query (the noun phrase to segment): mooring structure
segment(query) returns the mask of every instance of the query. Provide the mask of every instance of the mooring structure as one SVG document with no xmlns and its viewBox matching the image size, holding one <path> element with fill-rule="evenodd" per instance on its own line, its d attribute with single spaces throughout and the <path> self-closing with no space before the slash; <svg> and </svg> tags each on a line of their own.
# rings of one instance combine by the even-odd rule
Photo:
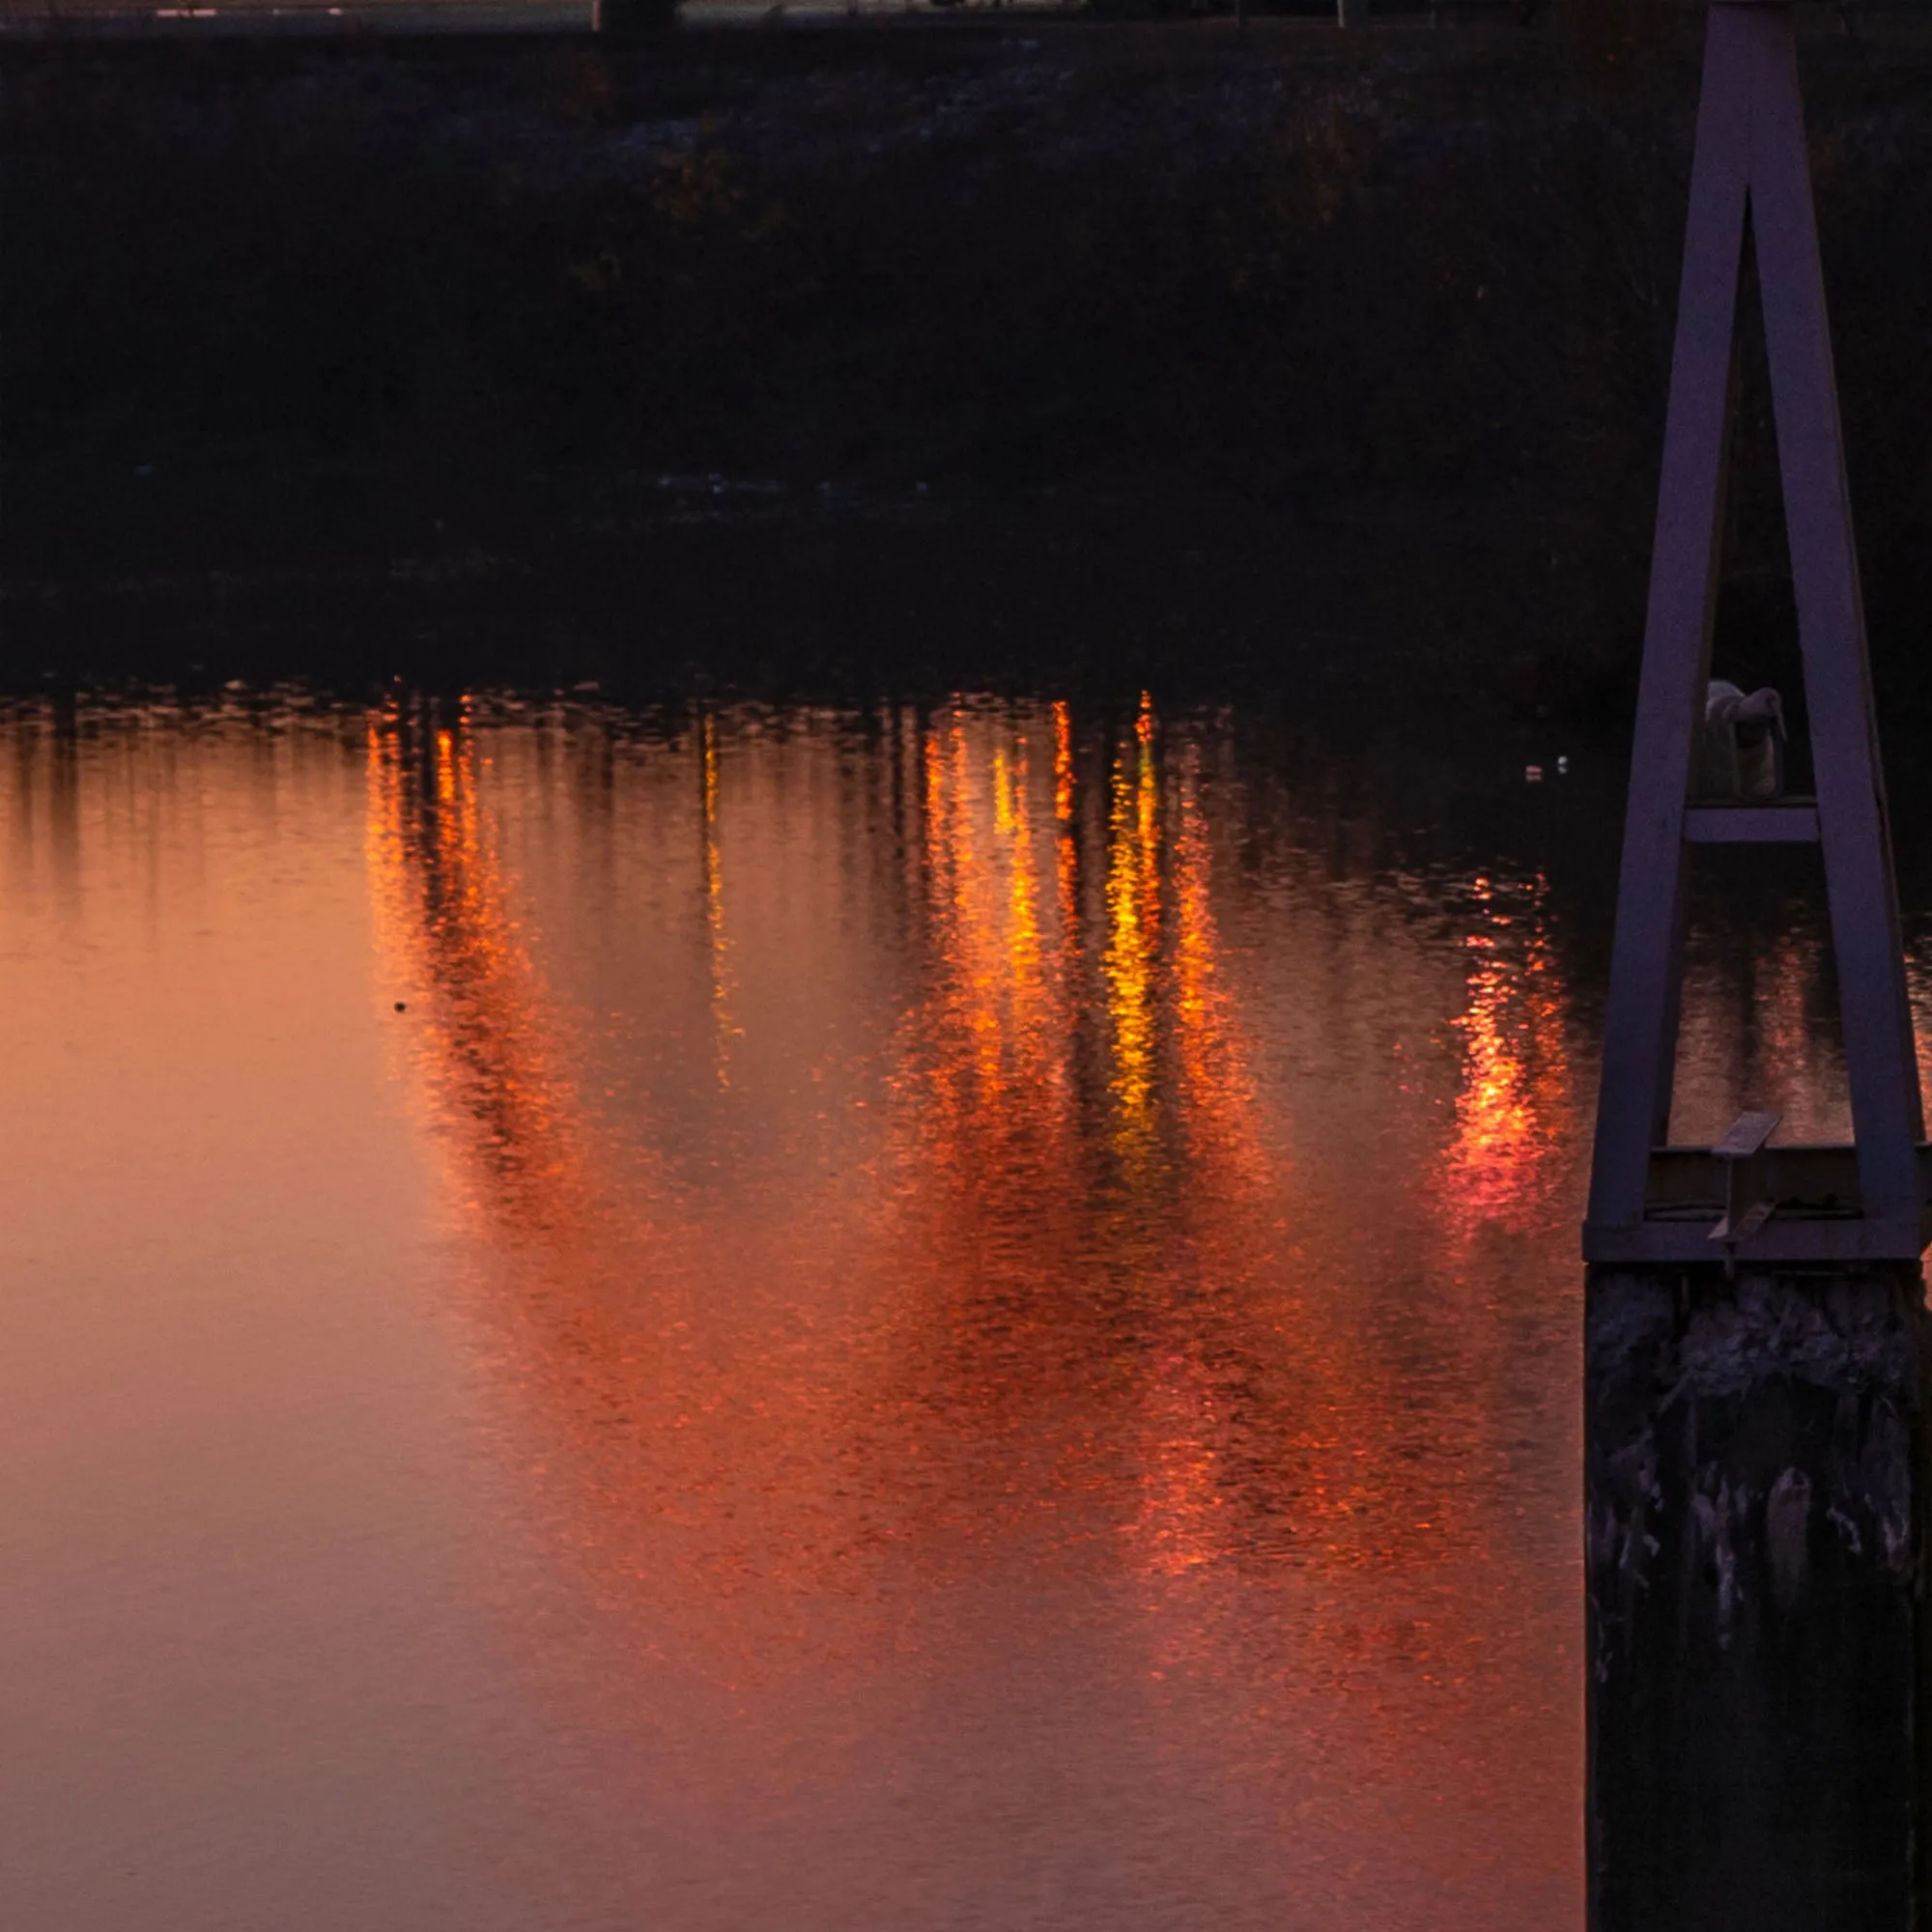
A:
<svg viewBox="0 0 1932 1932">
<path fill-rule="evenodd" d="M 1928 1907 L 1918 1801 L 1927 1755 L 1921 1383 L 1929 1166 L 1790 7 L 1779 0 L 1711 0 L 1621 870 L 1590 1197 L 1585 1228 L 1589 1902 L 1592 1931 L 1922 1925 Z M 1674 1146 L 1669 1135 L 1691 846 L 1797 841 L 1819 846 L 1839 987 L 1853 1137 L 1847 1145 L 1779 1144 L 1773 1111 L 1747 1111 L 1715 1147 Z M 1714 693 L 1712 639 L 1738 378 L 1737 327 L 1747 225 L 1754 243 L 1797 612 L 1815 797 L 1785 797 L 1776 780 L 1713 796 L 1706 723 Z"/>
<path fill-rule="evenodd" d="M 1917 1260 L 1928 1242 L 1923 1124 L 1873 712 L 1860 584 L 1788 6 L 1715 0 L 1710 12 L 1621 875 L 1586 1243 L 1592 1262 L 1698 1262 L 1718 1243 L 1732 1259 L 1791 1261 Z M 1742 1122 L 1739 1141 L 1704 1151 L 1668 1146 L 1689 846 L 1796 840 L 1821 844 L 1833 942 L 1838 968 L 1854 1133 L 1851 1148 L 1763 1148 Z M 1699 800 L 1697 781 L 1736 383 L 1735 323 L 1747 219 L 1755 242 L 1797 608 L 1816 798 L 1761 804 Z M 1732 1200 L 1747 1172 L 1750 1224 L 1702 1210 Z"/>
</svg>

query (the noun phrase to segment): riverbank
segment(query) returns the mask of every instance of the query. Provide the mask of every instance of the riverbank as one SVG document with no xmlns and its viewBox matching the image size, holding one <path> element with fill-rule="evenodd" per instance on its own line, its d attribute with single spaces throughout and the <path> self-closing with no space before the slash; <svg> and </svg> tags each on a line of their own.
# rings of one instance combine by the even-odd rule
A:
<svg viewBox="0 0 1932 1932">
<path fill-rule="evenodd" d="M 5 49 L 4 218 L 25 274 L 0 289 L 0 548 L 10 662 L 21 676 L 152 674 L 187 650 L 463 679 L 476 666 L 661 682 L 1002 681 L 1051 656 L 1100 676 L 1406 678 L 1514 707 L 1616 715 L 1634 675 L 1672 316 L 1697 48 L 1604 20 L 1577 28 L 1341 35 L 1303 24 L 937 28 L 696 35 L 614 53 L 580 41 L 32 45 Z M 1879 677 L 1892 701 L 1932 696 L 1924 675 L 1932 383 L 1919 352 L 1932 307 L 1932 43 L 1846 44 L 1821 32 L 1804 46 L 1824 229 Z M 1789 677 L 1790 615 L 1760 355 L 1749 350 L 1720 648 L 1743 674 Z"/>
</svg>

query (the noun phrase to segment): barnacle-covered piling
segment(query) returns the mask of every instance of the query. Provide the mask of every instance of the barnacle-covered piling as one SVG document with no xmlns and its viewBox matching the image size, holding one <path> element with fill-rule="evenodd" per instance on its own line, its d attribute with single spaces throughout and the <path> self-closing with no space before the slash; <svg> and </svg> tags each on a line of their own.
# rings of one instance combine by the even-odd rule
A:
<svg viewBox="0 0 1932 1932">
<path fill-rule="evenodd" d="M 1920 1585 L 1925 1446 L 1921 1387 L 1925 1328 L 1922 1276 L 1915 1264 L 1853 1271 L 1700 1269 L 1592 1270 L 1586 1297 L 1586 1481 L 1590 1882 L 1592 1932 L 1918 1926 L 1924 1889 L 1918 1867 L 1925 1626 Z"/>
</svg>

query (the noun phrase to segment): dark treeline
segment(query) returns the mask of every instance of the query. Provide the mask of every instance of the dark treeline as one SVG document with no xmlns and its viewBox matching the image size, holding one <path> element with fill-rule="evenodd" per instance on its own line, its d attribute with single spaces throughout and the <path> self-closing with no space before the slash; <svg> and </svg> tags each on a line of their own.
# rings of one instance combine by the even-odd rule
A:
<svg viewBox="0 0 1932 1932">
<path fill-rule="evenodd" d="M 1564 705 L 1614 702 L 1634 667 L 1697 72 L 1696 23 L 1606 9 L 1534 28 L 1342 37 L 1295 25 L 691 35 L 618 52 L 584 42 L 10 46 L 0 130 L 0 407 L 13 621 L 42 623 L 90 584 L 233 565 L 428 557 L 487 530 L 490 556 L 554 528 L 630 537 L 674 578 L 666 472 L 778 487 L 724 496 L 765 532 L 734 540 L 714 514 L 691 542 L 709 562 L 784 551 L 783 505 L 819 520 L 828 498 L 921 508 L 882 545 L 935 554 L 934 515 L 1027 526 L 1037 575 L 1102 522 L 1118 538 L 1134 605 L 1163 535 L 1203 582 L 1248 575 L 1261 635 L 1299 605 L 1263 581 L 1329 582 L 1324 611 L 1346 614 L 1353 584 L 1381 635 L 1412 639 L 1435 675 Z M 1924 677 L 1932 430 L 1932 51 L 1821 31 L 1805 49 L 1821 208 L 1876 651 L 1891 686 Z M 1738 668 L 1779 671 L 1790 613 L 1760 353 L 1748 346 L 1732 552 L 1720 624 Z"/>
</svg>

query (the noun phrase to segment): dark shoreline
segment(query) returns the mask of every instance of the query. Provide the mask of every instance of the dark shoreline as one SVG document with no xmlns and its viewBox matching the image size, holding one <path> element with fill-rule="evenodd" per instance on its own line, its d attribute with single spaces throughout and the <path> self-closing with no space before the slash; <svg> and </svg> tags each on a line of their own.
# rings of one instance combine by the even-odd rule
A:
<svg viewBox="0 0 1932 1932">
<path fill-rule="evenodd" d="M 301 498 L 341 486 L 340 477 L 268 480 L 242 472 L 173 494 L 162 516 L 124 510 L 116 538 L 132 567 L 119 577 L 55 573 L 7 585 L 4 687 L 174 681 L 191 661 L 213 681 L 305 678 L 352 692 L 393 681 L 443 692 L 494 683 L 545 690 L 590 679 L 639 701 L 693 692 L 782 700 L 1055 688 L 1116 695 L 1151 684 L 1191 700 L 1252 695 L 1407 705 L 1420 688 L 1441 704 L 1584 723 L 1617 720 L 1625 694 L 1614 674 L 1593 686 L 1562 653 L 1559 578 L 1542 555 L 1524 554 L 1497 595 L 1496 534 L 1450 514 L 1294 526 L 1236 499 L 1174 505 L 1147 496 L 1044 492 L 1015 497 L 787 490 L 702 477 L 582 476 L 527 482 L 478 497 L 433 491 L 409 506 L 376 484 L 365 527 L 337 526 L 327 547 L 287 541 Z M 161 469 L 140 485 L 167 493 Z"/>
<path fill-rule="evenodd" d="M 0 45 L 0 215 L 35 273 L 0 289 L 0 684 L 158 679 L 196 660 L 255 680 L 576 683 L 775 695 L 1024 686 L 1047 664 L 1076 684 L 1377 695 L 1400 684 L 1460 708 L 1619 729 L 1634 674 L 1695 69 L 1695 32 L 1635 41 L 1636 14 L 1581 12 L 1561 29 L 1337 33 L 1032 21 L 682 37 L 612 52 L 586 41 L 40 43 Z M 1932 38 L 1850 45 L 1820 30 L 1804 51 L 1877 675 L 1891 718 L 1932 713 L 1932 381 L 1921 349 L 1932 316 Z M 1749 345 L 1719 656 L 1734 674 L 1796 682 L 1771 431 Z"/>
</svg>

